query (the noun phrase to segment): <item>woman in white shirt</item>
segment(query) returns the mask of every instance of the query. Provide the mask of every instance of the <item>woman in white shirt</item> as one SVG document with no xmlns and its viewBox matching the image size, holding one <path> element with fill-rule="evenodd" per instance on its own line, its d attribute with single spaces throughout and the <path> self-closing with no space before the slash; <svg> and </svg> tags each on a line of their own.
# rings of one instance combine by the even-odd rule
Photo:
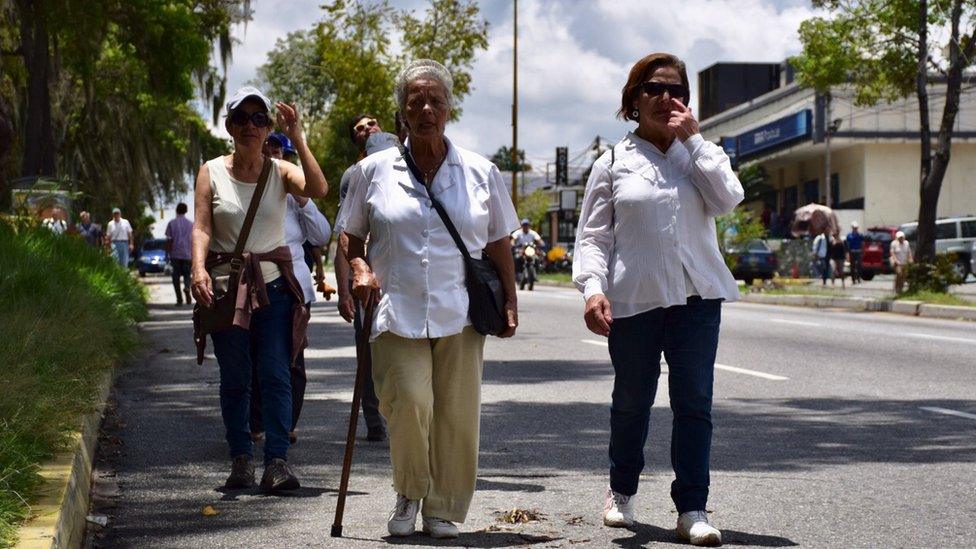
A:
<svg viewBox="0 0 976 549">
<path fill-rule="evenodd" d="M 464 522 L 476 483 L 480 414 L 480 386 L 485 338 L 470 326 L 463 257 L 431 202 L 431 195 L 442 204 L 473 258 L 485 251 L 497 269 L 504 288 L 509 328 L 500 337 L 511 337 L 517 325 L 514 270 L 508 236 L 518 225 L 516 214 L 498 169 L 482 156 L 453 145 L 443 134 L 453 105 L 453 79 L 441 64 L 423 59 L 408 65 L 396 78 L 396 101 L 408 124 L 409 136 L 405 146 L 425 179 L 421 181 L 412 175 L 399 148 L 390 148 L 363 158 L 351 176 L 349 190 L 336 222 L 342 249 L 353 271 L 353 295 L 362 302 L 371 297 L 377 299 L 371 348 L 373 377 L 382 415 L 387 419 L 397 503 L 387 523 L 390 534 L 403 537 L 413 533 L 422 501 L 423 530 L 436 538 L 454 538 L 459 534 L 454 522 Z M 363 250 L 366 236 L 370 238 L 368 264 Z"/>
<path fill-rule="evenodd" d="M 671 456 L 676 477 L 670 493 L 679 513 L 678 534 L 696 544 L 721 543 L 721 533 L 709 524 L 705 511 L 708 492 L 713 371 L 719 332 L 721 302 L 736 300 L 739 291 L 719 252 L 713 217 L 730 212 L 743 199 L 743 190 L 723 149 L 701 138 L 696 120 L 687 106 L 689 87 L 684 63 L 670 54 L 651 54 L 635 64 L 623 89 L 619 117 L 639 123 L 637 128 L 595 162 L 586 189 L 579 223 L 573 269 L 574 281 L 586 298 L 585 321 L 590 331 L 607 337 L 615 375 L 611 412 L 610 483 L 605 500 L 604 523 L 609 526 L 630 526 L 633 522 L 634 496 L 644 464 L 643 451 L 663 353 L 669 368 L 668 386 L 673 416 Z"/>
</svg>

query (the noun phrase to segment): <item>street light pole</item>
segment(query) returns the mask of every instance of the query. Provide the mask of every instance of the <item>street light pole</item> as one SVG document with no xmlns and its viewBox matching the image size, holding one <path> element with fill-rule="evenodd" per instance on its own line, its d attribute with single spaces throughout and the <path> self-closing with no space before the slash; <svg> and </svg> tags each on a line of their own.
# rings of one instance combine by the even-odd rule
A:
<svg viewBox="0 0 976 549">
<path fill-rule="evenodd" d="M 512 161 L 512 199 L 514 206 L 518 207 L 517 175 L 520 167 L 520 163 L 518 155 L 518 106 L 517 83 L 517 0 L 514 0 L 513 35 L 513 93 L 512 116 L 512 147 L 511 151 Z"/>
</svg>

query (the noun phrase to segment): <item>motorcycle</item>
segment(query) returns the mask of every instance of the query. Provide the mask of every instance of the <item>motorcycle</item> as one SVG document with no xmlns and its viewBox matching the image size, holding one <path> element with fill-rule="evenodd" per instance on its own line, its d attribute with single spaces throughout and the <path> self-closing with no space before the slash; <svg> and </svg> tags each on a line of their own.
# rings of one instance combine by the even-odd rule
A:
<svg viewBox="0 0 976 549">
<path fill-rule="evenodd" d="M 520 267 L 517 271 L 520 290 L 524 290 L 527 284 L 529 291 L 533 291 L 539 267 L 539 254 L 536 248 L 535 244 L 526 244 L 518 253 L 518 263 L 520 263 Z"/>
</svg>

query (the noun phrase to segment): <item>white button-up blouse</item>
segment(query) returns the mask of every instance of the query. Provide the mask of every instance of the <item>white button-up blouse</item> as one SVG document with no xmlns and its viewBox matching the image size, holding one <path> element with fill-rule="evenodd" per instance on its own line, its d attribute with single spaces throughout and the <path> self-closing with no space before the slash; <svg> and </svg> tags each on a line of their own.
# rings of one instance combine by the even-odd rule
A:
<svg viewBox="0 0 976 549">
<path fill-rule="evenodd" d="M 602 292 L 610 300 L 613 317 L 628 317 L 657 308 L 685 304 L 689 294 L 707 299 L 737 300 L 739 296 L 737 285 L 725 263 L 718 247 L 714 217 L 731 212 L 743 198 L 743 190 L 724 151 L 697 133 L 683 142 L 676 138 L 666 153 L 631 132 L 615 148 L 611 174 L 611 155 L 609 150 L 594 163 L 584 194 L 573 261 L 573 280 L 586 299 Z"/>
<path fill-rule="evenodd" d="M 382 297 L 376 308 L 373 339 L 386 330 L 406 338 L 439 338 L 459 333 L 469 324 L 464 262 L 456 245 L 429 199 L 425 185 L 413 178 L 398 148 L 390 148 L 361 159 L 352 175 L 348 193 L 340 209 L 335 229 L 365 240 L 369 234 L 368 260 L 381 288 Z M 444 206 L 472 257 L 479 258 L 488 243 L 505 238 L 519 225 L 517 215 L 497 167 L 482 156 L 455 146 L 445 139 L 448 149 L 446 158 L 431 184 L 431 192 Z"/>
<path fill-rule="evenodd" d="M 318 209 L 313 200 L 308 200 L 305 206 L 299 206 L 297 200 L 289 193 L 287 200 L 285 219 L 285 241 L 290 250 L 293 261 L 293 271 L 303 291 L 305 303 L 310 303 L 316 300 L 315 294 L 311 281 L 311 272 L 306 262 L 303 245 L 306 240 L 314 246 L 319 247 L 328 245 L 331 237 L 331 229 L 328 221 Z"/>
</svg>

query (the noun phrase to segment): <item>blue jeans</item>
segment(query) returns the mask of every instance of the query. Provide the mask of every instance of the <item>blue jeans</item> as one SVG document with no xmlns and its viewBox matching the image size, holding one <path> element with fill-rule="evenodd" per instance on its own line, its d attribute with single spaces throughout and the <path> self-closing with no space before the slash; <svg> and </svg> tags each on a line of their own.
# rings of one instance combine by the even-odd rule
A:
<svg viewBox="0 0 976 549">
<path fill-rule="evenodd" d="M 279 278 L 267 284 L 269 304 L 252 314 L 249 331 L 235 327 L 212 334 L 215 355 L 220 369 L 220 404 L 231 458 L 241 455 L 254 456 L 249 425 L 252 366 L 251 359 L 252 349 L 257 358 L 262 406 L 262 419 L 266 435 L 264 450 L 264 464 L 276 458 L 286 459 L 290 444 L 288 435 L 292 425 L 292 398 L 289 366 L 291 353 L 293 297 L 288 290 L 283 278 Z"/>
<path fill-rule="evenodd" d="M 129 253 L 129 242 L 126 240 L 113 240 L 111 243 L 113 255 L 121 266 L 125 269 L 128 269 Z"/>
<path fill-rule="evenodd" d="M 630 317 L 614 319 L 609 336 L 609 350 L 615 373 L 611 410 L 610 485 L 613 490 L 624 495 L 635 495 L 644 465 L 644 447 L 649 429 L 650 414 L 661 370 L 660 362 L 662 351 L 669 367 L 668 387 L 672 412 L 671 463 L 676 476 L 671 487 L 671 496 L 679 513 L 705 509 L 709 484 L 709 462 L 712 430 L 711 413 L 714 366 L 721 318 L 721 300 L 704 300 L 694 295 L 684 305 L 656 309 Z"/>
</svg>

